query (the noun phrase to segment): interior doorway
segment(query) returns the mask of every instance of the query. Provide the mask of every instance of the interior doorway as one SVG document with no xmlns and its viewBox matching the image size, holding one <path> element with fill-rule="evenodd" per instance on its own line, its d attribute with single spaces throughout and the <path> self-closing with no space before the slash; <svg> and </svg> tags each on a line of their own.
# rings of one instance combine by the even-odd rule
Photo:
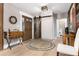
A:
<svg viewBox="0 0 79 59">
<path fill-rule="evenodd" d="M 41 38 L 41 18 L 39 17 L 34 17 L 34 38 L 37 39 Z"/>
<path fill-rule="evenodd" d="M 24 36 L 23 41 L 25 41 L 29 39 L 32 39 L 32 19 L 28 17 L 23 15 L 22 18 L 23 16 L 24 21 L 23 22 L 23 26 Z"/>
</svg>

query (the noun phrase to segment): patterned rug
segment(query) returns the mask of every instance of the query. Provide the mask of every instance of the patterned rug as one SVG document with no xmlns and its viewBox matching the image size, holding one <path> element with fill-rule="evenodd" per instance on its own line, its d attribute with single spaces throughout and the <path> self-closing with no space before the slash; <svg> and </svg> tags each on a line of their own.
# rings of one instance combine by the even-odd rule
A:
<svg viewBox="0 0 79 59">
<path fill-rule="evenodd" d="M 36 50 L 45 51 L 53 49 L 55 46 L 54 42 L 49 41 L 40 39 L 35 39 L 31 41 L 30 41 L 27 46 L 29 49 Z"/>
</svg>

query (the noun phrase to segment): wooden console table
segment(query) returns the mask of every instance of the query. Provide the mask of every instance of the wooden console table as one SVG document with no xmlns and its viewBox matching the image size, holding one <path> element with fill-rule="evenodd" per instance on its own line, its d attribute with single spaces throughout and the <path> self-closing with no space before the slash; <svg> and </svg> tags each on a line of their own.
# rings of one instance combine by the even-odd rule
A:
<svg viewBox="0 0 79 59">
<path fill-rule="evenodd" d="M 19 31 L 11 31 L 13 32 L 9 32 L 9 39 L 14 39 L 22 37 L 23 39 L 23 32 Z"/>
<path fill-rule="evenodd" d="M 21 44 L 21 38 L 23 38 L 23 32 L 19 31 L 10 31 L 7 33 L 8 32 L 4 32 L 4 38 L 7 40 L 8 46 L 11 50 L 10 42 L 11 44 L 11 40 L 18 39 L 19 38 Z"/>
</svg>

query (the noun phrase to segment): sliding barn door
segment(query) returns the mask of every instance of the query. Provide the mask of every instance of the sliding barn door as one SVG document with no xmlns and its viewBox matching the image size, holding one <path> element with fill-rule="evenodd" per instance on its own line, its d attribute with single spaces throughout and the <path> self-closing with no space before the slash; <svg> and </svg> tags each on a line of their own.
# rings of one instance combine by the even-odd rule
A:
<svg viewBox="0 0 79 59">
<path fill-rule="evenodd" d="M 4 4 L 0 3 L 0 51 L 3 47 L 3 5 Z"/>
<path fill-rule="evenodd" d="M 34 18 L 34 38 L 37 39 L 41 38 L 41 23 L 40 18 L 36 18 L 35 20 Z"/>
</svg>

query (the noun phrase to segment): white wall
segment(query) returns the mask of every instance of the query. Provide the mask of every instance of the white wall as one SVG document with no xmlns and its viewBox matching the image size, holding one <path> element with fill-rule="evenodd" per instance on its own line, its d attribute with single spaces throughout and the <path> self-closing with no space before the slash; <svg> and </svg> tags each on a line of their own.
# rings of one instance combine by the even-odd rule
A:
<svg viewBox="0 0 79 59">
<path fill-rule="evenodd" d="M 18 9 L 13 6 L 12 6 L 9 4 L 4 4 L 4 31 L 8 31 L 8 29 L 13 30 L 13 29 L 17 29 L 20 30 L 20 14 Z M 15 24 L 11 24 L 9 21 L 9 17 L 11 16 L 15 16 L 17 19 L 17 23 Z"/>
<path fill-rule="evenodd" d="M 9 4 L 5 3 L 4 6 L 4 18 L 3 23 L 4 27 L 3 25 L 4 29 L 4 31 L 8 31 L 8 29 L 12 30 L 15 29 L 19 29 L 17 30 L 22 31 L 22 14 L 27 15 L 25 16 L 32 17 L 30 15 L 26 13 L 24 14 L 25 13 L 20 13 L 20 9 L 18 9 L 14 6 L 8 3 Z M 9 17 L 11 16 L 15 16 L 17 19 L 17 23 L 15 24 L 11 24 L 9 21 Z M 6 39 L 4 39 L 4 48 L 7 48 L 8 46 Z M 19 40 L 15 40 L 17 41 L 13 41 L 11 45 L 19 43 Z"/>
<path fill-rule="evenodd" d="M 63 35 L 65 31 L 65 27 L 69 26 L 67 24 L 67 13 L 60 13 L 62 14 L 58 14 L 57 21 L 57 37 L 60 37 L 60 35 Z"/>
<path fill-rule="evenodd" d="M 34 17 L 24 12 L 19 9 L 18 9 L 14 6 L 8 3 L 9 4 L 5 3 L 4 6 L 4 31 L 8 31 L 8 29 L 14 30 L 12 29 L 17 29 L 21 31 L 22 31 L 22 19 L 23 21 L 22 16 L 23 15 L 33 18 L 31 17 Z M 15 24 L 11 24 L 9 21 L 9 17 L 11 16 L 15 16 L 17 19 L 17 23 Z"/>
<path fill-rule="evenodd" d="M 41 21 L 41 35 L 42 39 L 55 39 L 61 35 L 63 35 L 64 31 L 65 31 L 65 27 L 67 27 L 67 13 L 63 13 L 55 14 L 51 11 L 44 11 L 46 12 L 42 12 L 41 15 L 42 16 L 48 15 L 52 15 L 52 17 L 42 18 Z"/>
<path fill-rule="evenodd" d="M 48 17 L 44 18 L 41 19 L 41 35 L 42 39 L 53 39 L 54 37 L 54 29 L 53 20 L 53 16 L 52 11 L 45 11 L 47 12 L 43 12 L 42 11 L 41 16 L 50 15 L 52 15 L 52 17 Z"/>
<path fill-rule="evenodd" d="M 21 30 L 20 27 L 21 26 L 20 19 L 20 14 L 18 9 L 13 6 L 11 6 L 11 5 L 6 3 L 5 5 L 4 3 L 4 18 L 3 23 L 4 27 L 3 25 L 4 31 L 8 31 L 8 29 L 13 30 L 14 29 Z M 15 16 L 17 19 L 17 23 L 15 24 L 11 24 L 9 21 L 9 17 L 11 16 Z M 6 39 L 4 39 L 4 49 L 8 47 L 8 45 Z M 18 40 L 14 41 L 13 41 L 11 45 L 15 44 L 16 42 L 16 44 L 20 41 Z"/>
</svg>

